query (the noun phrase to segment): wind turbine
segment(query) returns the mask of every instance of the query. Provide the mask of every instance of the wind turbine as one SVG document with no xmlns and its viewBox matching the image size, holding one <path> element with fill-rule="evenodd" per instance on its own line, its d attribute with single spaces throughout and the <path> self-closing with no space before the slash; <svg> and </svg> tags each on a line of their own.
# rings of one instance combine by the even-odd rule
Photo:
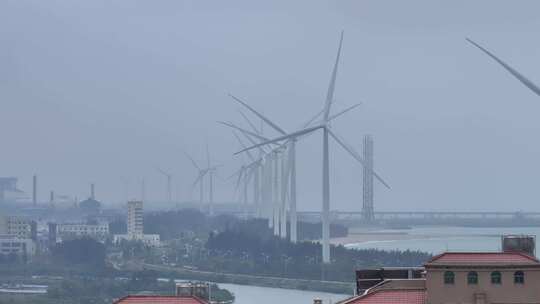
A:
<svg viewBox="0 0 540 304">
<path fill-rule="evenodd" d="M 275 228 L 274 232 L 286 238 L 286 227 L 287 215 L 285 202 L 288 197 L 289 200 L 290 232 L 290 239 L 293 243 L 297 241 L 297 211 L 296 188 L 296 149 L 295 149 L 297 138 L 292 138 L 281 145 L 277 145 L 276 151 L 282 153 L 282 157 L 281 176 L 273 175 L 272 190 L 280 186 L 280 198 L 281 206 L 277 209 L 275 205 L 273 210 L 278 210 L 281 215 L 280 221 L 281 225 L 280 229 Z M 240 111 L 241 115 L 251 127 L 253 131 L 249 131 L 239 127 L 231 123 L 221 122 L 220 123 L 237 130 L 241 131 L 246 138 L 254 145 L 258 144 L 254 140 L 265 141 L 270 140 L 262 136 L 252 122 Z M 281 134 L 287 134 L 284 129 L 239 98 L 230 94 L 228 95 L 255 115 L 263 122 Z M 349 111 L 359 106 L 361 104 L 354 104 L 337 113 L 330 116 L 328 120 L 331 121 Z M 323 113 L 323 109 L 300 127 L 305 128 L 309 126 Z M 259 147 L 261 155 L 265 155 L 269 154 L 266 161 L 272 162 L 276 161 L 276 155 L 272 153 L 268 153 Z M 266 186 L 263 172 L 262 176 L 262 186 Z M 272 227 L 276 217 L 269 218 Z M 275 179 L 280 177 L 281 183 L 277 185 Z M 262 172 L 266 166 L 261 165 L 260 168 Z M 258 175 L 256 174 L 254 183 L 257 182 Z M 272 171 L 280 170 L 273 166 Z M 264 189 L 261 188 L 264 199 Z M 257 160 L 260 164 L 262 158 Z M 277 195 L 273 192 L 273 196 Z M 277 200 L 275 198 L 270 200 Z"/>
<path fill-rule="evenodd" d="M 194 167 L 198 170 L 198 174 L 196 179 L 195 180 L 192 185 L 192 189 L 193 188 L 199 184 L 200 188 L 200 195 L 199 199 L 200 207 L 201 209 L 202 207 L 204 196 L 204 176 L 206 175 L 207 171 L 206 169 L 202 169 L 189 154 L 185 153 L 184 153 L 186 157 L 190 160 Z"/>
<path fill-rule="evenodd" d="M 162 169 L 158 167 L 157 169 L 158 171 L 159 172 L 166 177 L 167 181 L 167 198 L 169 203 L 172 203 L 172 194 L 171 190 L 172 184 L 172 174 L 163 170 Z"/>
<path fill-rule="evenodd" d="M 540 96 L 540 87 L 539 87 L 512 67 L 497 57 L 492 53 L 477 43 L 470 39 L 466 38 L 467 41 L 479 49 L 490 57 L 498 63 L 509 72 L 524 85 L 534 92 L 535 94 Z"/>
<path fill-rule="evenodd" d="M 213 190 L 214 180 L 214 175 L 219 165 L 211 165 L 211 162 L 209 148 L 207 143 L 206 147 L 207 161 L 207 166 L 206 171 L 209 177 L 209 215 L 212 216 L 214 215 L 214 208 L 213 204 L 214 196 Z"/>
<path fill-rule="evenodd" d="M 304 135 L 307 135 L 321 129 L 323 134 L 322 148 L 323 152 L 322 171 L 322 240 L 322 249 L 323 263 L 330 263 L 330 245 L 329 241 L 330 233 L 330 194 L 329 171 L 329 135 L 356 160 L 365 166 L 365 162 L 356 151 L 331 129 L 329 122 L 331 117 L 330 113 L 335 87 L 336 79 L 341 52 L 343 39 L 343 31 L 341 35 L 337 54 L 332 72 L 324 106 L 322 113 L 323 117 L 321 122 L 318 125 L 302 129 L 247 148 L 250 149 L 263 145 L 279 142 L 286 140 L 296 139 Z M 371 171 L 375 178 L 388 188 L 388 184 L 376 173 Z"/>
</svg>

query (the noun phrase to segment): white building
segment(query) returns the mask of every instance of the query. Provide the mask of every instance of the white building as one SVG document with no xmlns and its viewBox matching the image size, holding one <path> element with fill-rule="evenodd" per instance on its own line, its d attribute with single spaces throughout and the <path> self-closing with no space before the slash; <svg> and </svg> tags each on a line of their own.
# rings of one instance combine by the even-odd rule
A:
<svg viewBox="0 0 540 304">
<path fill-rule="evenodd" d="M 138 236 L 143 234 L 143 201 L 129 201 L 127 204 L 127 231 L 128 235 L 132 236 Z"/>
<path fill-rule="evenodd" d="M 156 234 L 144 234 L 143 215 L 143 201 L 129 201 L 127 204 L 127 234 L 119 235 L 114 235 L 114 242 L 118 243 L 124 240 L 129 241 L 138 241 L 142 242 L 146 245 L 156 247 L 160 245 L 160 236 Z"/>
<path fill-rule="evenodd" d="M 108 237 L 109 233 L 109 227 L 107 223 L 92 224 L 72 223 L 65 223 L 57 225 L 57 232 L 59 237 L 63 240 L 72 238 L 89 237 L 102 241 Z"/>
<path fill-rule="evenodd" d="M 28 238 L 28 239 L 32 237 L 32 221 L 28 219 L 22 217 L 12 216 L 0 216 L 0 234 L 7 235 L 11 235 L 20 238 Z"/>
<path fill-rule="evenodd" d="M 36 247 L 35 243 L 32 239 L 26 238 L 19 238 L 15 236 L 11 235 L 0 235 L 0 254 L 7 255 L 11 254 L 31 256 L 35 255 L 36 251 Z"/>
</svg>

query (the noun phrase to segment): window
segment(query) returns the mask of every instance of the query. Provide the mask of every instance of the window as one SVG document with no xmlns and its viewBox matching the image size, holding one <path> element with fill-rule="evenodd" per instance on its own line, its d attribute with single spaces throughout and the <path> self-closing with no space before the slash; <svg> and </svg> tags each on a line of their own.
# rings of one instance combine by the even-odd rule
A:
<svg viewBox="0 0 540 304">
<path fill-rule="evenodd" d="M 501 273 L 499 271 L 495 271 L 491 273 L 491 283 L 494 284 L 501 284 L 502 280 Z"/>
<path fill-rule="evenodd" d="M 517 284 L 524 284 L 524 272 L 522 271 L 516 271 L 514 274 L 514 283 Z"/>
<path fill-rule="evenodd" d="M 444 284 L 454 284 L 455 279 L 455 275 L 454 272 L 450 271 L 446 271 L 444 274 Z"/>
<path fill-rule="evenodd" d="M 467 277 L 467 281 L 469 285 L 474 285 L 478 284 L 478 273 L 474 271 L 472 271 L 468 273 Z"/>
</svg>

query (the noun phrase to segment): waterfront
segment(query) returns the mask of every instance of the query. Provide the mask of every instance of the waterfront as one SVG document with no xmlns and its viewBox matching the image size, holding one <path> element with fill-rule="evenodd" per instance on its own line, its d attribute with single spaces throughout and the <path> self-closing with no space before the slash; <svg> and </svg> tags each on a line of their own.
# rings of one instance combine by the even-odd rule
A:
<svg viewBox="0 0 540 304">
<path fill-rule="evenodd" d="M 540 235 L 540 227 L 441 227 L 420 226 L 409 229 L 394 229 L 374 230 L 362 232 L 360 229 L 353 230 L 349 237 L 339 241 L 348 248 L 363 249 L 374 248 L 384 250 L 417 250 L 429 252 L 435 254 L 445 251 L 497 251 L 501 249 L 501 235 L 506 234 L 521 234 Z"/>
<path fill-rule="evenodd" d="M 323 303 L 335 303 L 350 296 L 351 295 L 345 295 L 320 292 L 285 289 L 252 286 L 231 284 L 219 284 L 220 288 L 224 288 L 234 293 L 236 298 L 234 304 L 251 304 L 255 303 L 262 304 L 269 304 L 280 303 L 287 304 L 291 303 L 300 304 L 304 303 L 309 304 L 313 303 L 313 298 L 319 298 L 325 301 Z"/>
</svg>

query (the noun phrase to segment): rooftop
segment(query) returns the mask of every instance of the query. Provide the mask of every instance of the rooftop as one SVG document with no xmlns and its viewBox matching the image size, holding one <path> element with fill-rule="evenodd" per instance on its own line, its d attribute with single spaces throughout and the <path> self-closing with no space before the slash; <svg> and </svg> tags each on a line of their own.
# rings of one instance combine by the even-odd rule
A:
<svg viewBox="0 0 540 304">
<path fill-rule="evenodd" d="M 343 302 L 338 303 L 340 304 L 426 304 L 426 289 L 404 289 L 402 290 L 377 290 L 360 296 L 354 297 Z"/>
<path fill-rule="evenodd" d="M 434 257 L 425 264 L 426 267 L 433 266 L 485 266 L 490 265 L 498 266 L 515 265 L 524 266 L 533 265 L 540 265 L 540 262 L 535 258 L 524 253 L 518 252 L 447 252 L 442 254 L 441 254 Z"/>
<path fill-rule="evenodd" d="M 168 296 L 134 295 L 129 295 L 118 300 L 112 303 L 115 304 L 207 304 L 207 302 L 194 297 L 186 297 Z"/>
<path fill-rule="evenodd" d="M 425 304 L 426 300 L 426 296 L 425 279 L 392 279 L 390 280 L 386 280 L 367 290 L 365 294 L 353 297 L 338 303 L 341 304 Z"/>
</svg>

